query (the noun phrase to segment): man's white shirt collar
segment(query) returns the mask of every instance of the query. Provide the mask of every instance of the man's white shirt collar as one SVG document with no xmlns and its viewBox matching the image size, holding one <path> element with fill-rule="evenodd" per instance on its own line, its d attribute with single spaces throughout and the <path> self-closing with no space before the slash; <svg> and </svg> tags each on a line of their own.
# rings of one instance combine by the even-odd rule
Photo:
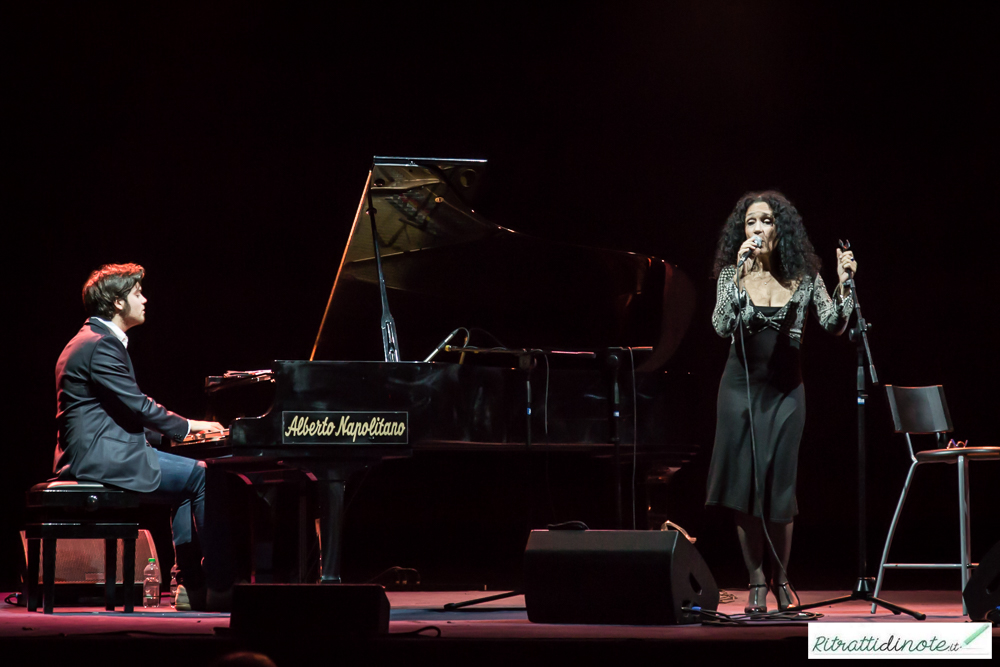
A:
<svg viewBox="0 0 1000 667">
<path fill-rule="evenodd" d="M 116 337 L 122 342 L 123 346 L 127 349 L 128 341 L 128 337 L 122 329 L 112 322 L 99 317 L 93 316 L 92 319 L 96 320 L 107 326 Z M 187 428 L 187 432 L 184 437 L 187 437 L 191 432 L 191 421 L 187 420 L 188 427 Z"/>
<path fill-rule="evenodd" d="M 93 318 L 108 327 L 115 336 L 122 342 L 123 346 L 127 349 L 128 343 L 128 338 L 125 332 L 121 328 L 111 321 L 106 320 L 95 316 Z"/>
</svg>

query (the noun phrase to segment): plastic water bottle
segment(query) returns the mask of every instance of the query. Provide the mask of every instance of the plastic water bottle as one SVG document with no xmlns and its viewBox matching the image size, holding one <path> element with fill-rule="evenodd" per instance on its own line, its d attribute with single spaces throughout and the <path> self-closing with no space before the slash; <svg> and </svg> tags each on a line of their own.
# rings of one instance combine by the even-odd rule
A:
<svg viewBox="0 0 1000 667">
<path fill-rule="evenodd" d="M 169 588 L 171 600 L 171 605 L 173 608 L 176 604 L 176 593 L 178 586 L 177 576 L 179 569 L 175 563 L 172 567 L 170 572 L 171 574 L 171 578 Z"/>
<path fill-rule="evenodd" d="M 154 558 L 148 558 L 148 564 L 144 570 L 143 597 L 143 606 L 146 608 L 160 606 L 160 575 L 158 566 Z"/>
</svg>

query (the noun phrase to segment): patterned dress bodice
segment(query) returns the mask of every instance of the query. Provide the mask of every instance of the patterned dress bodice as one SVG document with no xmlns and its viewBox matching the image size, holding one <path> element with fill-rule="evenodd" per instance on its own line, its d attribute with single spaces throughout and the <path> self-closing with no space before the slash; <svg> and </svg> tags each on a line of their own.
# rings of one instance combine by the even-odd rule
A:
<svg viewBox="0 0 1000 667">
<path fill-rule="evenodd" d="M 844 297 L 831 298 L 820 275 L 804 277 L 787 303 L 770 316 L 765 315 L 751 303 L 745 288 L 738 293 L 733 280 L 737 268 L 731 264 L 720 272 L 717 285 L 717 300 L 713 315 L 713 326 L 721 337 L 733 336 L 737 328 L 737 317 L 740 312 L 747 333 L 752 335 L 766 328 L 771 328 L 787 335 L 794 340 L 801 342 L 808 311 L 811 306 L 820 324 L 826 331 L 838 335 L 844 331 L 853 308 L 853 297 L 850 293 Z"/>
</svg>

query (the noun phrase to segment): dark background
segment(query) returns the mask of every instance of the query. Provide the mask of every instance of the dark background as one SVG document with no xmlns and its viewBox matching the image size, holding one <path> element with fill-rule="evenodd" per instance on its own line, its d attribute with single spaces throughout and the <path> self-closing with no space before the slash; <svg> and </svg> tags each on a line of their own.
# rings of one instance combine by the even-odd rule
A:
<svg viewBox="0 0 1000 667">
<path fill-rule="evenodd" d="M 705 475 L 712 437 L 715 393 L 728 345 L 709 325 L 715 287 L 709 276 L 718 230 L 740 194 L 749 189 L 781 188 L 800 209 L 832 283 L 835 240 L 850 237 L 860 263 L 859 283 L 881 381 L 897 384 L 945 384 L 958 438 L 994 445 L 997 370 L 993 321 L 998 284 L 990 269 L 996 246 L 996 20 L 992 12 L 956 2 L 925 9 L 865 3 L 689 3 L 462 6 L 367 4 L 364 9 L 323 11 L 249 2 L 195 4 L 25 4 L 4 10 L 5 295 L 9 330 L 5 446 L 0 501 L 0 589 L 15 589 L 24 490 L 49 474 L 54 438 L 53 368 L 60 351 L 84 321 L 79 289 L 90 271 L 107 262 L 139 262 L 147 268 L 148 323 L 130 333 L 130 350 L 142 389 L 172 409 L 193 419 L 203 413 L 202 378 L 230 369 L 267 368 L 272 359 L 308 357 L 372 154 L 487 158 L 491 168 L 477 210 L 492 221 L 541 238 L 655 255 L 678 265 L 696 282 L 700 305 L 670 370 L 695 376 L 702 410 L 688 416 L 704 436 L 702 454 L 674 478 L 669 513 L 692 533 L 721 586 L 744 587 L 746 579 L 729 517 L 703 508 Z M 389 464 L 372 474 L 353 499 L 344 569 L 348 581 L 365 581 L 389 565 L 419 566 L 426 586 L 511 586 L 524 540 L 518 462 L 457 457 Z M 799 586 L 850 587 L 856 574 L 854 352 L 848 340 L 824 335 L 813 321 L 806 333 L 805 368 L 809 413 L 800 466 L 799 515 L 791 574 Z M 924 561 L 957 559 L 955 468 L 922 471 L 899 538 L 900 552 Z M 870 557 L 875 563 L 908 462 L 902 441 L 892 435 L 883 393 L 874 389 L 870 419 Z M 589 518 L 595 527 L 609 527 L 606 463 L 551 458 L 548 490 L 553 519 Z M 996 541 L 996 464 L 972 465 L 974 558 Z M 898 573 L 889 585 L 955 587 L 957 574 Z M 169 544 L 164 513 L 151 513 L 148 524 Z M 403 358 L 423 358 L 427 350 L 408 350 L 401 330 Z"/>
</svg>

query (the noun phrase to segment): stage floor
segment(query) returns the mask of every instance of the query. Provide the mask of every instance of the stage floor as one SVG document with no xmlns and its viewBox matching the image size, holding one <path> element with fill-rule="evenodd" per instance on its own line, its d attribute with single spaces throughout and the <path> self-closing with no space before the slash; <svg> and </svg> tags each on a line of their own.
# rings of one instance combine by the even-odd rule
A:
<svg viewBox="0 0 1000 667">
<path fill-rule="evenodd" d="M 778 650 L 789 657 L 806 657 L 807 622 L 803 621 L 757 621 L 744 626 L 695 625 L 651 626 L 580 625 L 533 624 L 527 620 L 523 595 L 453 611 L 444 611 L 443 605 L 497 593 L 492 591 L 398 592 L 387 592 L 391 606 L 390 637 L 368 643 L 382 648 L 374 653 L 388 660 L 421 653 L 433 658 L 448 655 L 447 646 L 461 647 L 461 656 L 511 659 L 522 652 L 557 647 L 560 655 L 595 658 L 606 653 L 620 655 L 623 647 L 632 655 L 695 650 L 703 654 L 734 654 L 750 649 Z M 205 656 L 205 661 L 194 660 L 194 664 L 209 664 L 210 658 L 243 645 L 229 634 L 229 614 L 172 611 L 168 605 L 157 610 L 138 609 L 132 615 L 95 608 L 57 607 L 55 614 L 30 613 L 24 608 L 0 604 L 0 644 L 7 650 L 21 648 L 29 655 L 47 654 L 64 640 L 84 648 L 110 646 L 109 640 L 128 640 L 133 647 L 149 646 L 149 651 L 162 651 L 157 646 L 181 647 L 180 654 Z M 961 623 L 969 620 L 962 613 L 960 594 L 955 591 L 884 591 L 882 598 L 926 614 L 927 621 Z M 812 610 L 825 616 L 813 622 L 916 623 L 911 617 L 881 610 L 873 616 L 867 604 L 853 602 Z M 844 593 L 837 591 L 801 591 L 802 603 L 828 599 Z M 746 594 L 741 591 L 737 601 L 719 606 L 721 613 L 741 614 Z M 331 647 L 345 644 L 344 640 L 328 640 Z M 992 629 L 995 646 L 1000 630 Z"/>
</svg>

